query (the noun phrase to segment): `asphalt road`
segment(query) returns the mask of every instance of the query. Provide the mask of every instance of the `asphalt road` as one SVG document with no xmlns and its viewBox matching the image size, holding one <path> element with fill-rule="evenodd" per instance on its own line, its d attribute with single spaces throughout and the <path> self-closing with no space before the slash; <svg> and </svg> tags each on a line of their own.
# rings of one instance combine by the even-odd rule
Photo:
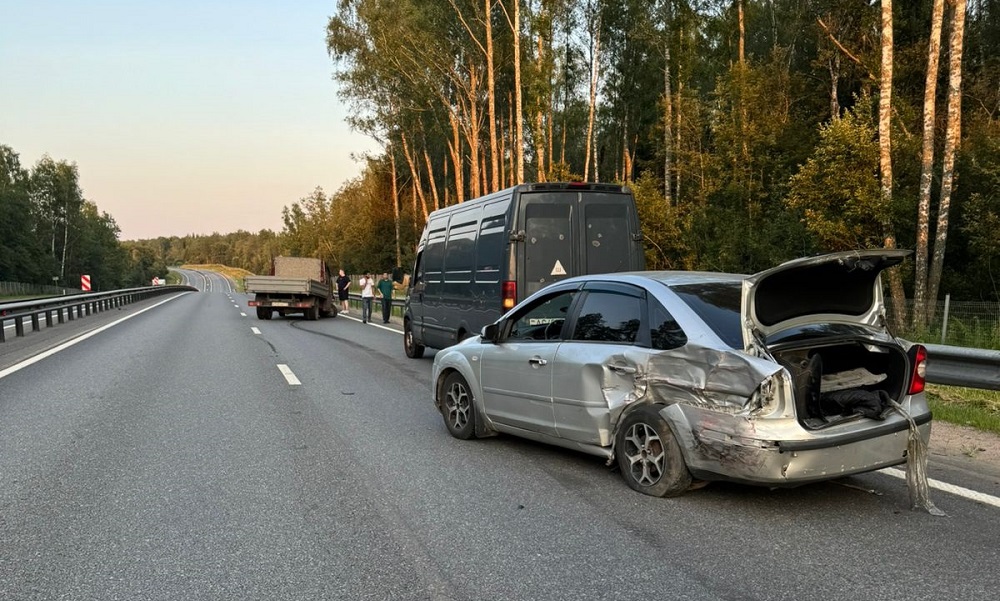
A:
<svg viewBox="0 0 1000 601">
<path fill-rule="evenodd" d="M 55 347 L 56 339 L 40 342 L 43 330 L 0 350 L 0 376 L 0 599 L 638 599 L 998 599 L 1000 509 L 940 490 L 932 496 L 947 518 L 910 510 L 904 481 L 880 473 L 788 490 L 714 484 L 676 499 L 655 499 L 630 491 L 599 459 L 508 437 L 463 442 L 449 437 L 431 403 L 428 381 L 433 353 L 418 361 L 404 357 L 399 332 L 344 316 L 312 322 L 294 318 L 258 321 L 221 277 L 208 275 L 192 284 L 204 291 L 150 300 L 121 312 L 76 321 L 68 338 L 110 326 L 15 372 L 25 355 Z M 995 477 L 932 463 L 931 476 L 1000 496 Z"/>
</svg>

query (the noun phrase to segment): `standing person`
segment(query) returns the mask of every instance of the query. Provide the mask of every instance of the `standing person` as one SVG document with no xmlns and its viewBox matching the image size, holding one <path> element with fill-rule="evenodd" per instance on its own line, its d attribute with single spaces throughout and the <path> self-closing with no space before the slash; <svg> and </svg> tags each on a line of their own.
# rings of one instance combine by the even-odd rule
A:
<svg viewBox="0 0 1000 601">
<path fill-rule="evenodd" d="M 338 298 L 341 304 L 343 314 L 348 314 L 349 304 L 349 290 L 351 281 L 349 277 L 347 277 L 344 270 L 340 268 L 338 277 L 336 280 L 337 286 Z"/>
<path fill-rule="evenodd" d="M 366 323 L 371 319 L 372 307 L 374 296 L 374 291 L 375 283 L 374 278 L 371 274 L 367 274 L 361 278 L 359 283 L 361 290 L 362 312 L 362 322 Z"/>
<path fill-rule="evenodd" d="M 393 288 L 393 283 L 388 273 L 383 273 L 377 285 L 377 289 L 378 295 L 381 299 L 383 324 L 388 324 L 391 315 Z"/>
</svg>

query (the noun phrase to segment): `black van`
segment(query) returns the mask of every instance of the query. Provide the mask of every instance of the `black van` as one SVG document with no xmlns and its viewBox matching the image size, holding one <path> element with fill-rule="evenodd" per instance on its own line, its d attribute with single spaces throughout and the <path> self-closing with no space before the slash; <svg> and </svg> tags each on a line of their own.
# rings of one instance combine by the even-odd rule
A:
<svg viewBox="0 0 1000 601">
<path fill-rule="evenodd" d="M 575 183 L 526 183 L 432 212 L 419 242 L 404 313 L 404 348 L 408 357 L 420 358 L 425 347 L 444 348 L 479 332 L 522 299 L 549 284 L 574 275 L 640 270 L 644 268 L 642 241 L 634 199 L 626 187 L 607 184 Z"/>
</svg>

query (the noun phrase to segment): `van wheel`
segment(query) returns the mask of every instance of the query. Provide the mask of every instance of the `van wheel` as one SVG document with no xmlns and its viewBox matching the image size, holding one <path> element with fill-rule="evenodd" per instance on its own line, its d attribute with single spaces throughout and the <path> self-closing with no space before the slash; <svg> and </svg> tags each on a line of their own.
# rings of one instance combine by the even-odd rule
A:
<svg viewBox="0 0 1000 601">
<path fill-rule="evenodd" d="M 457 372 L 452 372 L 446 379 L 441 390 L 440 406 L 446 426 L 450 434 L 456 438 L 466 440 L 473 437 L 475 428 L 475 409 L 471 389 L 462 375 Z"/>
<path fill-rule="evenodd" d="M 618 429 L 615 444 L 616 457 L 623 478 L 628 486 L 639 492 L 656 497 L 668 497 L 682 494 L 691 487 L 692 477 L 685 464 L 680 447 L 669 425 L 659 414 L 657 406 L 648 406 L 633 411 L 626 416 Z"/>
<path fill-rule="evenodd" d="M 406 320 L 404 323 L 404 350 L 407 357 L 416 359 L 423 356 L 425 347 L 415 342 L 410 321 Z"/>
</svg>

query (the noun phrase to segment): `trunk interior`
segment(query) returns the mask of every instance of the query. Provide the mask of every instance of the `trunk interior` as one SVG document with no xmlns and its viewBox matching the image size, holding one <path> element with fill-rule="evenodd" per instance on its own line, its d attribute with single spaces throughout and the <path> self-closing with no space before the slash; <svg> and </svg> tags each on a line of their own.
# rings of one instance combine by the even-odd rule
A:
<svg viewBox="0 0 1000 601">
<path fill-rule="evenodd" d="M 802 425 L 810 429 L 820 429 L 862 416 L 881 420 L 892 410 L 888 400 L 900 401 L 907 381 L 907 358 L 899 348 L 867 342 L 854 341 L 781 350 L 774 353 L 775 359 L 789 370 L 792 377 L 797 418 Z"/>
</svg>

